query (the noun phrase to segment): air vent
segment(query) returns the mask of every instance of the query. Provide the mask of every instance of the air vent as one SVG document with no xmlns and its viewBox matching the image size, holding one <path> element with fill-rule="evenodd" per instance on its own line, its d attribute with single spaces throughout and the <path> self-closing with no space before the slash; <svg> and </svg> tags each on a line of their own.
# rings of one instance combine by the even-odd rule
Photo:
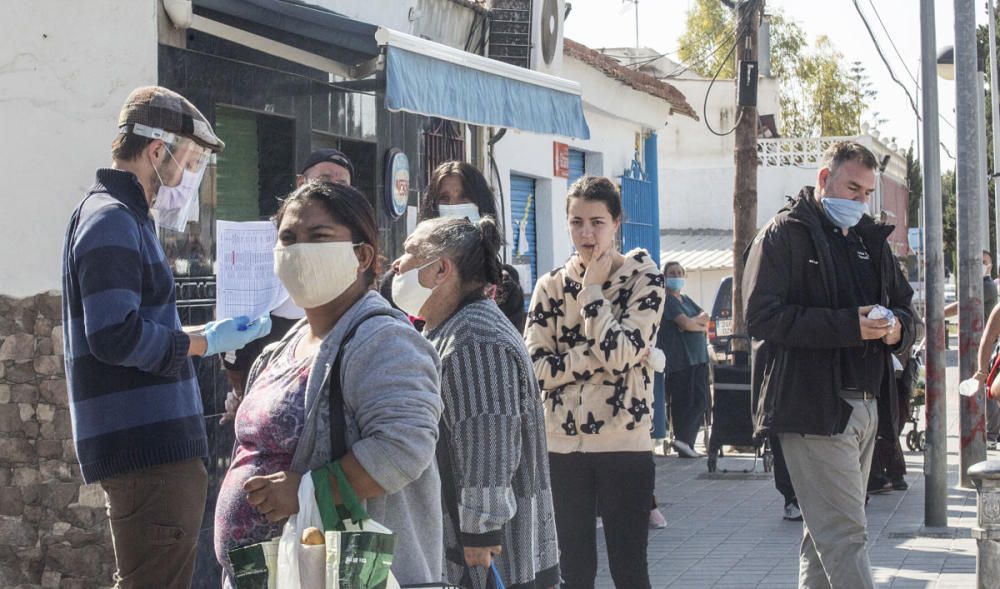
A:
<svg viewBox="0 0 1000 589">
<path fill-rule="evenodd" d="M 525 68 L 530 68 L 532 13 L 532 0 L 492 0 L 490 12 L 490 27 L 488 57 Z"/>
</svg>

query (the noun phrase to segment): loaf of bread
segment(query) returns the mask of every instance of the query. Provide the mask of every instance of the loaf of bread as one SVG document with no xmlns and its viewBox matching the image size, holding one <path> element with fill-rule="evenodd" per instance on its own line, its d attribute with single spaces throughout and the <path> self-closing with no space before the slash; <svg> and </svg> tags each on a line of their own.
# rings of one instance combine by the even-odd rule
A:
<svg viewBox="0 0 1000 589">
<path fill-rule="evenodd" d="M 324 536 L 321 530 L 315 527 L 309 527 L 304 530 L 302 534 L 301 543 L 304 545 L 321 545 L 325 544 Z"/>
</svg>

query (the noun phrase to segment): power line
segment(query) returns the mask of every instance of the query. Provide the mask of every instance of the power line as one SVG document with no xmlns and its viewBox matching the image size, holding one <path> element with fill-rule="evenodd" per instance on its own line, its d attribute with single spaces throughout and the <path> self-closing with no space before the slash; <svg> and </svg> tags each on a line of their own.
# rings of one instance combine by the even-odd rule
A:
<svg viewBox="0 0 1000 589">
<path fill-rule="evenodd" d="M 748 0 L 754 3 L 743 13 L 746 17 L 746 23 L 738 23 L 738 29 L 735 42 L 733 43 L 726 56 L 720 63 L 713 76 L 706 90 L 703 105 L 703 119 L 708 130 L 715 135 L 721 137 L 730 135 L 737 129 L 745 112 L 741 107 L 740 112 L 734 125 L 729 131 L 723 132 L 718 132 L 711 126 L 707 112 L 707 105 L 712 87 L 716 82 L 721 71 L 726 62 L 731 58 L 735 50 L 748 32 L 753 21 L 751 16 L 752 12 L 759 9 L 759 0 Z"/>
<path fill-rule="evenodd" d="M 906 64 L 906 62 L 898 48 L 893 41 L 892 36 L 889 32 L 872 0 L 868 0 L 869 3 L 879 23 L 895 53 L 899 59 L 905 70 L 913 82 L 919 86 L 917 79 Z"/>
<path fill-rule="evenodd" d="M 900 81 L 891 67 L 881 47 L 878 42 L 870 25 L 857 0 L 851 0 L 865 27 L 868 34 L 880 58 L 887 70 L 891 78 L 904 92 L 914 113 L 918 120 L 922 121 L 922 117 L 911 94 L 905 84 Z M 940 146 L 950 158 L 954 159 L 947 147 L 941 142 Z M 939 117 L 954 128 L 954 125 L 949 121 L 939 114 Z"/>
</svg>

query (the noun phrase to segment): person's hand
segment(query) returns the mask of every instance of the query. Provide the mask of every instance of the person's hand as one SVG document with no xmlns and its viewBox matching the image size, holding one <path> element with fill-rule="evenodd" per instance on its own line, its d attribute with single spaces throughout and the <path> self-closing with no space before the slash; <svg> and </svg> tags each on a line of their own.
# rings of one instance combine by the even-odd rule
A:
<svg viewBox="0 0 1000 589">
<path fill-rule="evenodd" d="M 236 412 L 242 400 L 242 396 L 238 394 L 234 389 L 228 393 L 224 403 L 225 412 L 220 419 L 219 423 L 220 425 L 235 420 Z"/>
<path fill-rule="evenodd" d="M 479 566 L 485 568 L 490 568 L 493 556 L 501 554 L 503 548 L 499 545 L 487 547 L 464 547 L 464 557 L 467 566 L 472 567 Z"/>
<path fill-rule="evenodd" d="M 595 254 L 587 266 L 583 278 L 583 288 L 594 285 L 602 288 L 611 273 L 612 261 L 613 256 L 610 248 L 599 255 Z"/>
<path fill-rule="evenodd" d="M 250 342 L 269 333 L 271 328 L 271 321 L 269 315 L 265 314 L 253 320 L 245 316 L 215 321 L 205 324 L 204 335 L 207 345 L 204 356 L 208 356 L 228 351 L 240 349 Z"/>
<path fill-rule="evenodd" d="M 277 523 L 298 512 L 298 489 L 302 475 L 291 471 L 283 471 L 269 475 L 249 477 L 242 487 L 247 494 L 247 502 L 254 507 L 271 523 Z"/>
<path fill-rule="evenodd" d="M 985 384 L 988 377 L 987 373 L 981 370 L 977 370 L 977 372 L 973 376 L 976 380 L 980 382 L 980 384 Z"/>
<path fill-rule="evenodd" d="M 884 343 L 890 346 L 895 346 L 901 339 L 902 325 L 900 321 L 897 320 L 892 323 L 886 336 L 882 338 Z"/>
<path fill-rule="evenodd" d="M 885 337 L 889 334 L 891 321 L 887 319 L 869 319 L 867 316 L 875 306 L 872 305 L 868 306 L 859 307 L 858 311 L 859 315 L 860 327 L 862 341 L 881 339 Z"/>
</svg>

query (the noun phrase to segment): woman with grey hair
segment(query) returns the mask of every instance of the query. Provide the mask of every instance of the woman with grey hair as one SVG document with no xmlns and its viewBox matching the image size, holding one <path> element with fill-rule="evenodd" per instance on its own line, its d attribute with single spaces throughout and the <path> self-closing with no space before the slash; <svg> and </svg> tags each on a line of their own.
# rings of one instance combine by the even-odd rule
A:
<svg viewBox="0 0 1000 589">
<path fill-rule="evenodd" d="M 404 244 L 405 254 L 394 262 L 393 298 L 404 312 L 425 318 L 424 334 L 436 348 L 441 360 L 441 393 L 444 406 L 437 455 L 441 477 L 445 518 L 444 535 L 447 581 L 472 589 L 487 588 L 488 569 L 493 564 L 509 589 L 538 589 L 556 586 L 560 580 L 543 411 L 531 360 L 521 337 L 494 302 L 484 294 L 484 286 L 500 281 L 502 269 L 498 254 L 503 239 L 493 219 L 485 216 L 474 223 L 465 218 L 436 218 L 420 223 Z"/>
</svg>

